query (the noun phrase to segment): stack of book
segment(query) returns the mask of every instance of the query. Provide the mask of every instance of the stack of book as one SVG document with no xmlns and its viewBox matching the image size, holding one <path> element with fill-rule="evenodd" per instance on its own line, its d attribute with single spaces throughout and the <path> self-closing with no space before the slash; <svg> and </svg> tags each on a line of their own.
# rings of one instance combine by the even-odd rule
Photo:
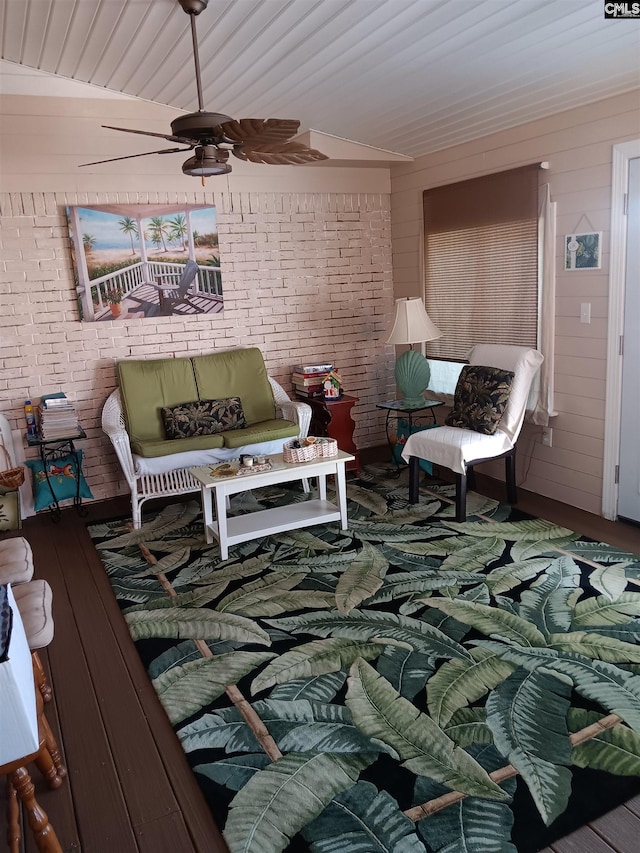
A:
<svg viewBox="0 0 640 853">
<path fill-rule="evenodd" d="M 75 408 L 62 391 L 57 393 L 45 395 L 41 397 L 39 409 L 40 435 L 42 439 L 47 440 L 77 436 L 81 433 Z"/>
<path fill-rule="evenodd" d="M 294 391 L 297 396 L 311 398 L 324 396 L 324 391 L 323 382 L 327 374 L 333 370 L 333 364 L 327 362 L 326 364 L 308 365 L 295 365 L 292 377 L 292 383 Z"/>
</svg>

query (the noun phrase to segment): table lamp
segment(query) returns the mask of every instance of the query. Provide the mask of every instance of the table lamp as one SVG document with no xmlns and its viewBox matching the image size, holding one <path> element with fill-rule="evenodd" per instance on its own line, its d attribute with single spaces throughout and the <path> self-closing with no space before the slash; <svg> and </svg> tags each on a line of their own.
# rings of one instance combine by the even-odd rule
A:
<svg viewBox="0 0 640 853">
<path fill-rule="evenodd" d="M 430 369 L 427 359 L 418 351 L 413 349 L 413 344 L 434 340 L 441 337 L 443 333 L 437 328 L 428 316 L 421 297 L 396 299 L 396 315 L 394 325 L 386 343 L 401 344 L 409 344 L 411 348 L 400 355 L 396 361 L 395 370 L 395 381 L 403 396 L 404 407 L 418 407 L 424 404 L 423 392 L 428 387 L 430 379 Z"/>
</svg>

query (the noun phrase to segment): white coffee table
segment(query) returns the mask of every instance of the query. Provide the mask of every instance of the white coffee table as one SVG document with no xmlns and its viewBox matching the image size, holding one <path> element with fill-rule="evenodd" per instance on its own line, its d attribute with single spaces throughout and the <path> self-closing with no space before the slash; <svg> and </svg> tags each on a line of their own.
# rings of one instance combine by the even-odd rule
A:
<svg viewBox="0 0 640 853">
<path fill-rule="evenodd" d="M 285 463 L 281 454 L 270 455 L 272 469 L 263 472 L 243 474 L 222 478 L 211 476 L 212 465 L 192 467 L 188 471 L 201 485 L 205 538 L 208 544 L 218 539 L 222 559 L 227 560 L 229 547 L 242 542 L 281 532 L 339 520 L 343 531 L 348 528 L 346 493 L 345 464 L 355 458 L 351 455 L 339 450 L 336 456 L 300 463 Z M 317 477 L 318 489 L 318 498 L 271 509 L 253 512 L 234 517 L 227 517 L 227 499 L 232 494 L 270 485 Z M 327 475 L 334 475 L 335 481 L 337 505 L 326 499 L 326 479 Z M 215 521 L 212 505 L 215 496 Z"/>
</svg>

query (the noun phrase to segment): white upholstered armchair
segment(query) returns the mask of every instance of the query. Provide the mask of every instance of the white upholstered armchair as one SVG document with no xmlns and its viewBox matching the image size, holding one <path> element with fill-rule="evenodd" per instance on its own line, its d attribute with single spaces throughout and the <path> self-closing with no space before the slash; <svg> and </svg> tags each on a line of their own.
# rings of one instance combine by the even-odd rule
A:
<svg viewBox="0 0 640 853">
<path fill-rule="evenodd" d="M 515 471 L 516 442 L 524 421 L 527 402 L 532 382 L 543 360 L 542 354 L 534 349 L 516 346 L 482 344 L 474 347 L 469 357 L 469 364 L 494 367 L 514 373 L 507 405 L 495 432 L 490 435 L 480 433 L 473 430 L 456 426 L 442 426 L 436 429 L 426 430 L 412 434 L 404 445 L 402 456 L 409 465 L 409 501 L 417 504 L 419 497 L 419 460 L 424 459 L 453 471 L 456 479 L 456 521 L 466 521 L 466 497 L 468 478 L 473 476 L 473 465 L 497 458 L 505 458 L 506 472 L 507 498 L 509 503 L 515 503 L 517 499 Z"/>
</svg>

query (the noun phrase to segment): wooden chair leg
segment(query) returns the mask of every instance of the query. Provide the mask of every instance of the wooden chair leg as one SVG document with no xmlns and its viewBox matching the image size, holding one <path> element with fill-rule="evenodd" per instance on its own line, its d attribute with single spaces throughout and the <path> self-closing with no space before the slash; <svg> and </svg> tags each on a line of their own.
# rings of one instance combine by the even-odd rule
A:
<svg viewBox="0 0 640 853">
<path fill-rule="evenodd" d="M 62 849 L 55 832 L 46 815 L 37 802 L 34 795 L 34 787 L 28 771 L 24 767 L 20 767 L 11 774 L 11 783 L 16 792 L 17 796 L 23 804 L 28 822 L 34 836 L 35 842 L 40 853 L 62 853 Z"/>
<path fill-rule="evenodd" d="M 19 810 L 17 798 L 17 794 L 13 785 L 12 785 L 10 776 L 7 776 L 7 783 L 6 787 L 7 793 L 7 839 L 9 847 L 9 853 L 19 853 L 19 847 L 21 835 L 19 820 Z"/>
<path fill-rule="evenodd" d="M 37 686 L 45 702 L 51 701 L 52 697 L 52 690 L 47 680 L 42 663 L 37 651 L 32 651 L 32 663 Z"/>
<path fill-rule="evenodd" d="M 67 772 L 64 765 L 56 739 L 43 712 L 40 717 L 40 723 L 44 736 L 45 744 L 48 751 L 55 766 L 58 777 L 65 777 Z"/>
<path fill-rule="evenodd" d="M 512 452 L 505 457 L 505 474 L 507 490 L 507 500 L 509 504 L 517 504 L 516 469 L 516 458 L 515 447 Z"/>
<path fill-rule="evenodd" d="M 419 458 L 420 457 L 412 456 L 409 459 L 409 504 L 415 504 L 419 502 L 419 479 L 420 475 Z"/>
<path fill-rule="evenodd" d="M 57 789 L 62 783 L 62 776 L 67 774 L 63 766 L 57 743 L 54 737 L 44 713 L 43 699 L 37 689 L 35 693 L 36 703 L 36 711 L 38 719 L 39 750 L 33 760 L 36 765 L 46 780 L 50 788 Z M 60 766 L 64 772 L 59 772 Z M 54 760 L 54 752 L 56 757 Z"/>
<path fill-rule="evenodd" d="M 48 786 L 52 789 L 58 789 L 62 784 L 62 779 L 57 770 L 50 753 L 44 741 L 37 755 L 34 759 L 34 762 L 47 782 Z"/>
<path fill-rule="evenodd" d="M 466 522 L 466 505 L 467 483 L 467 475 L 465 474 L 456 473 L 456 511 L 455 522 Z"/>
</svg>

